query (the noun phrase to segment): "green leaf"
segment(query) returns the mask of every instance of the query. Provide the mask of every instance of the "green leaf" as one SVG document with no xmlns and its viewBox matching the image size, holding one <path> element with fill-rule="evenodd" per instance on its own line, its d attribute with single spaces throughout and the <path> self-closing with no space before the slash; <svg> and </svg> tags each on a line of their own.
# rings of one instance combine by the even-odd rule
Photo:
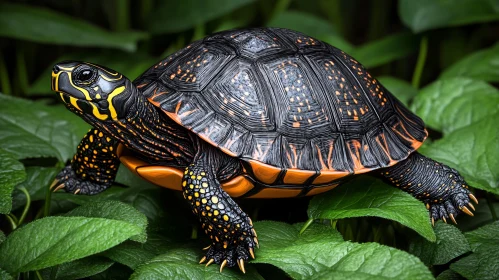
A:
<svg viewBox="0 0 499 280">
<path fill-rule="evenodd" d="M 94 217 L 99 218 L 103 218 L 127 222 L 138 227 L 143 231 L 137 236 L 132 237 L 129 239 L 143 243 L 147 240 L 147 236 L 146 232 L 147 226 L 147 218 L 133 207 L 127 204 L 117 201 L 108 200 L 110 201 L 101 201 L 89 202 L 67 213 L 66 216 Z"/>
<path fill-rule="evenodd" d="M 436 278 L 436 280 L 462 280 L 463 278 L 458 274 L 450 269 L 448 269 L 439 274 Z"/>
<path fill-rule="evenodd" d="M 499 128 L 498 124 L 499 116 L 498 112 L 470 125 L 454 131 L 442 138 L 430 144 L 425 144 L 419 151 L 425 155 L 450 166 L 458 170 L 467 182 L 473 187 L 499 194 Z"/>
<path fill-rule="evenodd" d="M 412 110 L 425 121 L 426 125 L 447 134 L 455 130 L 469 125 L 485 118 L 491 118 L 493 114 L 499 112 L 499 90 L 482 81 L 473 80 L 465 78 L 451 78 L 453 79 L 439 80 L 422 89 L 420 93 L 416 96 L 412 105 Z"/>
<path fill-rule="evenodd" d="M 68 110 L 61 106 L 48 106 L 43 104 L 9 96 L 0 94 L 0 132 L 0 147 L 15 155 L 17 159 L 40 157 L 55 157 L 64 162 L 74 154 L 77 145 L 90 126 Z"/>
<path fill-rule="evenodd" d="M 97 256 L 91 256 L 85 258 L 62 264 L 58 267 L 56 275 L 56 279 L 72 280 L 73 279 L 81 279 L 92 276 L 96 274 L 100 273 L 106 270 L 113 265 L 113 261 L 111 261 L 105 258 Z"/>
<path fill-rule="evenodd" d="M 256 251 L 256 259 L 251 263 L 266 263 L 271 264 L 283 270 L 293 279 L 433 279 L 429 271 L 419 259 L 405 252 L 375 243 L 369 243 L 361 244 L 342 241 L 341 237 L 337 231 L 329 227 L 318 224 L 311 225 L 303 234 L 299 236 L 299 229 L 301 225 L 292 226 L 287 224 L 274 222 L 256 222 L 255 227 L 260 239 L 261 249 Z"/>
<path fill-rule="evenodd" d="M 148 250 L 140 244 L 133 242 L 126 242 L 114 247 L 102 254 L 112 260 L 127 266 L 135 270 L 139 265 L 144 263 L 150 260 L 157 255 L 152 250 Z"/>
<path fill-rule="evenodd" d="M 377 78 L 382 85 L 396 97 L 400 101 L 405 105 L 408 106 L 409 102 L 417 95 L 417 91 L 409 82 L 394 77 L 388 76 L 382 76 Z"/>
<path fill-rule="evenodd" d="M 365 176 L 360 176 L 326 193 L 315 196 L 310 202 L 308 210 L 309 217 L 315 219 L 331 219 L 333 220 L 345 218 L 369 216 L 375 216 L 396 221 L 414 230 L 425 238 L 431 241 L 435 241 L 436 237 L 429 220 L 429 215 L 423 203 L 419 201 L 406 192 L 369 177 Z"/>
<path fill-rule="evenodd" d="M 13 278 L 9 273 L 5 271 L 0 268 L 0 279 L 5 280 L 12 280 Z"/>
<path fill-rule="evenodd" d="M 484 22 L 499 20 L 499 3 L 495 0 L 459 0 L 458 2 L 446 0 L 421 0 L 417 1 L 409 0 L 399 0 L 399 16 L 404 24 L 417 33 L 427 30 L 445 27 L 456 26 Z"/>
<path fill-rule="evenodd" d="M 4 233 L 0 230 L 0 245 L 4 240 L 5 242 L 6 237 Z"/>
<path fill-rule="evenodd" d="M 0 159 L 1 157 L 0 166 L 0 214 L 6 214 L 10 212 L 12 207 L 12 192 L 15 186 L 20 183 L 26 179 L 26 174 L 24 166 L 21 162 L 17 161 L 15 157 L 11 154 L 0 148 Z"/>
<path fill-rule="evenodd" d="M 200 248 L 184 247 L 171 250 L 165 254 L 156 257 L 137 268 L 130 278 L 131 280 L 142 279 L 208 279 L 264 279 L 250 266 L 246 266 L 246 274 L 241 273 L 238 268 L 225 268 L 221 274 L 218 265 L 213 265 L 206 267 L 198 263 L 201 256 Z"/>
<path fill-rule="evenodd" d="M 131 80 L 136 78 L 155 63 L 157 59 L 140 52 L 131 55 L 124 52 L 104 50 L 105 51 L 93 52 L 78 52 L 64 55 L 58 58 L 48 65 L 48 66 L 39 76 L 34 82 L 28 90 L 27 93 L 31 95 L 38 95 L 55 94 L 51 89 L 50 83 L 47 80 L 50 79 L 53 66 L 56 63 L 67 60 L 85 61 L 101 65 L 117 71 L 121 73 Z"/>
<path fill-rule="evenodd" d="M 70 45 L 90 47 L 104 47 L 121 49 L 130 52 L 135 51 L 137 42 L 138 41 L 147 37 L 147 34 L 140 32 L 131 32 L 113 33 L 86 22 L 48 9 L 24 5 L 1 3 L 0 6 L 0 36 L 31 41 L 39 43 L 63 45 Z"/>
<path fill-rule="evenodd" d="M 114 280 L 129 279 L 133 271 L 127 267 L 119 264 L 114 263 L 109 269 L 108 269 L 98 274 L 94 275 L 89 278 L 92 280 L 107 280 L 112 279 Z"/>
<path fill-rule="evenodd" d="M 370 42 L 353 50 L 350 54 L 357 60 L 365 66 L 370 68 L 382 65 L 397 60 L 417 51 L 419 47 L 419 37 L 410 33 L 397 33 L 399 34 L 390 35 L 384 38 Z"/>
<path fill-rule="evenodd" d="M 5 270 L 11 273 L 15 273 L 36 270 L 60 264 L 78 259 L 101 252 L 118 244 L 131 237 L 142 233 L 142 228 L 132 224 L 122 221 L 99 218 L 71 217 L 47 217 L 33 222 L 11 233 L 5 242 L 0 245 L 0 262 Z"/>
<path fill-rule="evenodd" d="M 156 34 L 165 33 L 172 33 L 186 30 L 198 25 L 217 18 L 249 4 L 254 2 L 254 0 L 222 0 L 214 1 L 192 0 L 185 0 L 180 3 L 174 0 L 159 1 L 159 5 L 148 18 L 148 30 L 152 33 Z"/>
<path fill-rule="evenodd" d="M 30 195 L 31 201 L 44 200 L 49 187 L 52 181 L 59 170 L 58 168 L 50 167 L 51 168 L 39 167 L 26 167 L 26 180 L 17 186 L 13 193 L 13 210 L 23 206 L 26 202 L 26 198 L 25 194 L 18 189 L 23 187 L 27 190 Z"/>
<path fill-rule="evenodd" d="M 434 228 L 435 233 L 437 238 L 436 242 L 429 242 L 421 238 L 417 238 L 410 243 L 409 252 L 410 253 L 420 258 L 427 266 L 434 265 L 443 265 L 460 256 L 470 251 L 471 249 L 464 235 L 460 231 L 459 229 L 454 226 L 439 221 Z"/>
<path fill-rule="evenodd" d="M 497 261 L 499 258 L 499 221 L 480 228 L 471 232 L 465 233 L 465 235 L 469 242 L 473 253 L 466 257 L 461 259 L 455 263 L 451 264 L 451 269 L 457 272 L 468 279 L 497 279 L 497 275 L 499 275 L 499 266 Z"/>
<path fill-rule="evenodd" d="M 456 77 L 465 77 L 492 82 L 499 82 L 499 44 L 497 44 L 490 48 L 476 52 L 460 60 L 445 70 L 440 76 L 440 79 Z"/>
<path fill-rule="evenodd" d="M 315 16 L 311 14 L 297 11 L 282 11 L 266 25 L 270 27 L 277 27 L 290 29 L 298 31 L 330 44 L 348 53 L 352 51 L 354 47 L 342 37 L 330 23 L 326 20 Z"/>
</svg>

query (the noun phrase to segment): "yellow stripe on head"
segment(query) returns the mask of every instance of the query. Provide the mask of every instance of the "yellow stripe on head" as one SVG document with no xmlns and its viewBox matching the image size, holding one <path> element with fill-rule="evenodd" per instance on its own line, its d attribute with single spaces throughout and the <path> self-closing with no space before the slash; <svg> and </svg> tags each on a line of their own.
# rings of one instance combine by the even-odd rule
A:
<svg viewBox="0 0 499 280">
<path fill-rule="evenodd" d="M 80 107 L 79 107 L 77 103 L 77 99 L 73 97 L 69 96 L 70 100 L 70 102 L 74 107 L 80 111 L 82 111 Z"/>
<path fill-rule="evenodd" d="M 93 111 L 92 112 L 95 117 L 101 120 L 105 120 L 109 117 L 108 116 L 107 114 L 101 114 L 98 109 L 96 105 L 92 103 L 88 103 L 93 107 Z"/>
<path fill-rule="evenodd" d="M 124 91 L 125 90 L 125 86 L 120 86 L 112 91 L 107 98 L 107 99 L 109 106 L 109 110 L 111 114 L 112 119 L 115 120 L 117 119 L 117 115 L 116 110 L 112 102 L 113 98 Z"/>
</svg>

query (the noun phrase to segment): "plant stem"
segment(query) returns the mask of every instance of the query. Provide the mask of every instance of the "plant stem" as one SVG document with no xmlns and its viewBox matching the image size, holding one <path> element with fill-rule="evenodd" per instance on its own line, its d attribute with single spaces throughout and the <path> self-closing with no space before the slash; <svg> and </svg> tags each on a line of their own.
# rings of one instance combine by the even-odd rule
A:
<svg viewBox="0 0 499 280">
<path fill-rule="evenodd" d="M 420 45 L 420 47 L 417 61 L 415 69 L 412 80 L 412 86 L 417 89 L 420 87 L 420 83 L 422 74 L 426 59 L 428 50 L 428 39 L 425 35 L 421 40 Z"/>
<path fill-rule="evenodd" d="M 37 276 L 37 277 L 39 280 L 43 280 L 43 278 L 38 270 L 35 271 L 35 272 Z"/>
<path fill-rule="evenodd" d="M 7 69 L 3 55 L 0 55 L 0 81 L 1 89 L 4 94 L 11 95 L 12 93 L 9 77 Z"/>
<path fill-rule="evenodd" d="M 18 225 L 21 225 L 23 222 L 29 210 L 31 204 L 31 200 L 29 192 L 24 187 L 20 187 L 22 188 L 18 188 L 25 194 L 26 198 L 26 204 L 24 208 L 23 212 L 18 222 Z"/>
<path fill-rule="evenodd" d="M 336 227 L 338 220 L 330 220 L 331 224 L 331 227 L 334 229 L 336 229 Z"/>
<path fill-rule="evenodd" d="M 15 219 L 15 216 L 14 216 L 11 214 L 7 214 L 5 215 L 6 217 L 9 221 L 11 225 L 12 230 L 14 230 L 18 227 L 17 226 Z"/>
<path fill-rule="evenodd" d="M 116 0 L 115 3 L 115 12 L 116 10 L 115 22 L 114 27 L 115 31 L 121 32 L 125 31 L 129 29 L 129 12 L 130 4 L 129 0 Z"/>
<path fill-rule="evenodd" d="M 300 230 L 299 234 L 301 235 L 314 221 L 314 219 L 313 218 L 309 218 Z"/>
<path fill-rule="evenodd" d="M 23 47 L 19 47 L 18 51 L 16 53 L 17 74 L 21 91 L 21 95 L 25 95 L 28 89 L 29 84 L 26 65 L 25 52 Z"/>
<path fill-rule="evenodd" d="M 147 16 L 148 17 L 153 7 L 153 1 L 151 0 L 143 0 L 139 2 L 141 3 L 140 7 L 140 19 L 142 27 L 146 27 L 145 26 L 148 20 Z"/>
</svg>

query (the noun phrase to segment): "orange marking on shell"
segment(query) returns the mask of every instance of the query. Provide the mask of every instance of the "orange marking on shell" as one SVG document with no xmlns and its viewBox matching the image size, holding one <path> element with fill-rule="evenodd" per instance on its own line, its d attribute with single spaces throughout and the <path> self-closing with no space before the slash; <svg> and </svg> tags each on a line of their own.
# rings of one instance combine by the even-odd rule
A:
<svg viewBox="0 0 499 280">
<path fill-rule="evenodd" d="M 321 187 L 315 187 L 309 191 L 306 195 L 307 196 L 311 196 L 319 194 L 330 190 L 335 188 L 335 187 L 339 185 L 338 183 L 327 186 Z"/>
<path fill-rule="evenodd" d="M 250 198 L 287 198 L 294 197 L 298 196 L 301 192 L 302 188 L 293 189 L 289 188 L 265 188 L 258 193 L 254 195 L 249 197 Z"/>
<path fill-rule="evenodd" d="M 148 85 L 148 83 L 144 83 L 139 85 L 138 84 L 137 88 L 141 88 L 147 85 Z"/>
<path fill-rule="evenodd" d="M 388 146 L 385 135 L 383 133 L 375 137 L 376 142 L 377 142 L 382 149 L 383 151 L 390 160 L 391 160 L 391 158 Z M 380 139 L 381 137 L 381 141 Z"/>
<path fill-rule="evenodd" d="M 289 163 L 292 168 L 297 168 L 298 162 L 299 159 L 297 154 L 297 150 L 295 146 L 291 144 L 289 144 L 289 146 L 291 150 L 292 154 L 291 154 L 287 151 L 286 150 L 286 155 Z"/>
<path fill-rule="evenodd" d="M 306 182 L 310 177 L 315 175 L 317 173 L 314 171 L 304 170 L 293 168 L 287 170 L 285 175 L 282 181 L 286 184 L 302 184 Z"/>
<path fill-rule="evenodd" d="M 181 101 L 177 103 L 179 104 L 176 105 L 175 111 L 175 114 L 178 114 L 179 110 L 181 106 Z"/>
<path fill-rule="evenodd" d="M 354 149 L 353 154 L 349 144 L 349 149 L 353 163 L 354 163 L 354 170 L 360 170 L 366 168 L 362 165 L 361 160 L 360 152 L 361 148 L 361 143 L 357 140 L 351 140 L 350 142 L 353 146 L 355 150 Z"/>
<path fill-rule="evenodd" d="M 224 191 L 228 193 L 231 197 L 239 197 L 243 195 L 249 191 L 254 188 L 254 186 L 252 182 L 244 176 L 240 175 L 226 182 L 222 183 L 222 187 Z"/>
<path fill-rule="evenodd" d="M 252 160 L 248 161 L 252 168 L 253 172 L 254 175 L 257 180 L 266 184 L 270 184 L 274 183 L 278 176 L 281 171 L 281 169 L 258 161 Z"/>
</svg>

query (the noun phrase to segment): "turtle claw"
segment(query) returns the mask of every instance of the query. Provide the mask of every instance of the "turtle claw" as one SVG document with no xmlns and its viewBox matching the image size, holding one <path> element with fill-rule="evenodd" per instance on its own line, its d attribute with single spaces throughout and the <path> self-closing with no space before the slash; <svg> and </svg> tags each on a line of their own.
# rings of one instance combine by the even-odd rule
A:
<svg viewBox="0 0 499 280">
<path fill-rule="evenodd" d="M 466 206 L 462 206 L 460 209 L 461 211 L 470 216 L 474 216 L 474 215 Z"/>
<path fill-rule="evenodd" d="M 244 261 L 243 259 L 238 259 L 237 262 L 240 270 L 245 274 L 245 270 Z"/>
<path fill-rule="evenodd" d="M 248 250 L 253 260 L 254 259 L 255 259 L 254 251 L 253 248 L 249 248 L 249 250 Z"/>
<path fill-rule="evenodd" d="M 57 184 L 58 186 L 59 181 L 60 180 L 55 179 L 52 183 L 49 188 L 49 190 L 52 190 Z"/>
<path fill-rule="evenodd" d="M 214 259 L 210 259 L 206 264 L 205 266 L 207 267 L 213 263 L 214 261 Z"/>
<path fill-rule="evenodd" d="M 59 190 L 64 188 L 65 186 L 65 184 L 63 183 L 59 185 L 53 190 L 53 192 L 57 192 Z"/>
<path fill-rule="evenodd" d="M 468 206 L 474 211 L 476 211 L 474 205 L 470 202 L 469 201 Z"/>
<path fill-rule="evenodd" d="M 452 213 L 448 215 L 450 216 L 450 217 L 453 222 L 453 223 L 457 225 L 457 223 L 455 219 L 453 214 Z"/>
<path fill-rule="evenodd" d="M 199 264 L 201 264 L 205 262 L 207 258 L 206 257 L 205 255 L 199 262 Z"/>
<path fill-rule="evenodd" d="M 478 206 L 479 203 L 476 197 L 471 193 L 469 193 L 468 195 Z"/>
<path fill-rule="evenodd" d="M 222 273 L 223 269 L 227 264 L 227 260 L 225 259 L 222 263 L 220 267 L 220 273 Z"/>
<path fill-rule="evenodd" d="M 257 248 L 259 249 L 259 243 L 257 237 L 254 237 L 254 243 L 255 243 Z"/>
</svg>

